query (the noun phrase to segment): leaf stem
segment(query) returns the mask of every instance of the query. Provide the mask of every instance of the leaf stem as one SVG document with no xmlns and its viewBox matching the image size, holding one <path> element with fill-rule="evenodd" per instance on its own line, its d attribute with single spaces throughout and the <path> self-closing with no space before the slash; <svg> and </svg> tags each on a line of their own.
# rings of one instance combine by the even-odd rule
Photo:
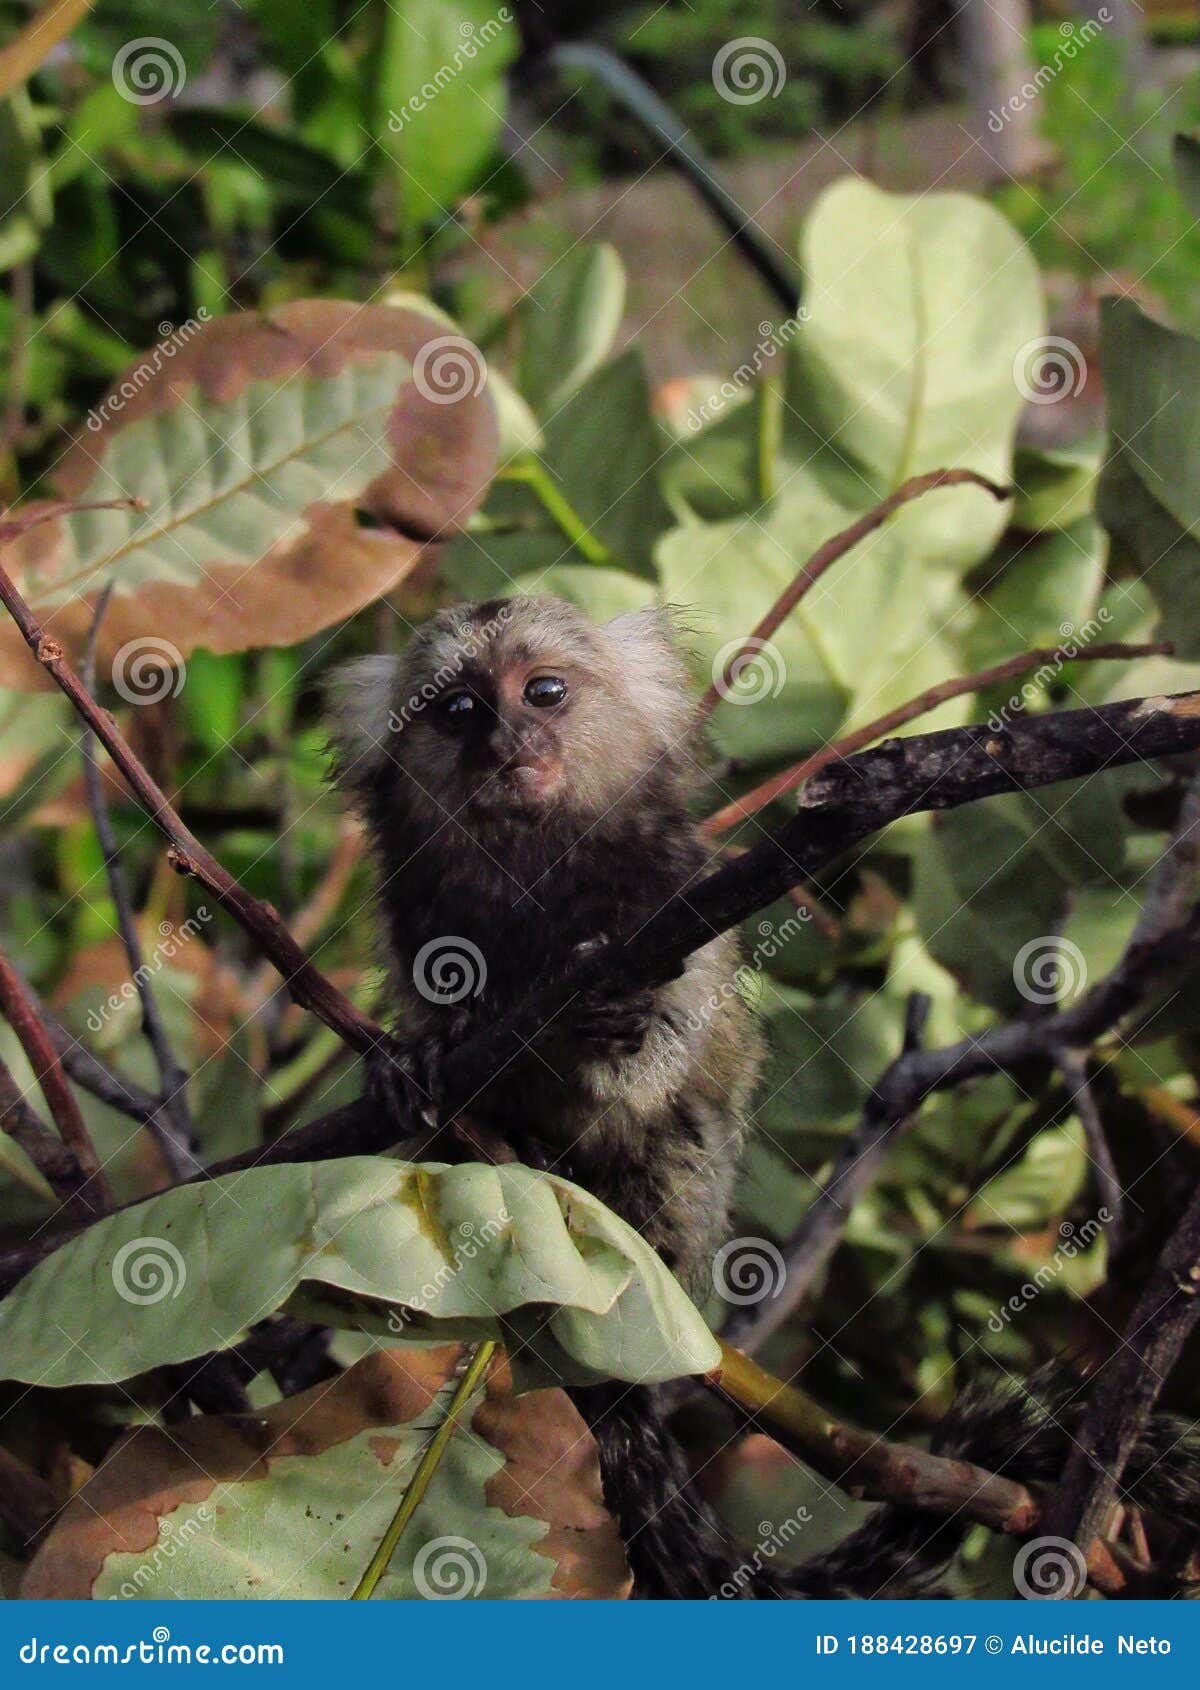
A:
<svg viewBox="0 0 1200 1690">
<path fill-rule="evenodd" d="M 606 545 L 598 539 L 560 490 L 547 469 L 538 459 L 529 458 L 502 471 L 498 478 L 527 486 L 570 543 L 592 564 L 612 565 L 615 559 Z"/>
<path fill-rule="evenodd" d="M 454 1392 L 445 1418 L 426 1448 L 395 1513 L 378 1547 L 352 1596 L 351 1600 L 367 1600 L 371 1598 L 389 1563 L 400 1537 L 420 1503 L 439 1464 L 463 1406 L 482 1382 L 497 1347 L 494 1340 L 486 1340 L 478 1345 Z"/>
</svg>

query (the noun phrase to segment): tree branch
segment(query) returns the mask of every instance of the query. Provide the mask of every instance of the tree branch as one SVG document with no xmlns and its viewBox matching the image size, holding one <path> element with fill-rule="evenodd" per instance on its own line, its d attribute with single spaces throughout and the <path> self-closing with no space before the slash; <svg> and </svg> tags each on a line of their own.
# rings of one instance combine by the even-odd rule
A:
<svg viewBox="0 0 1200 1690">
<path fill-rule="evenodd" d="M 995 732 L 985 724 L 896 740 L 826 767 L 802 790 L 796 816 L 733 862 L 673 898 L 635 934 L 619 936 L 582 959 L 558 982 L 530 996 L 515 1011 L 460 1047 L 446 1062 L 444 1117 L 465 1109 L 487 1080 L 519 1051 L 543 1037 L 577 993 L 598 987 L 647 985 L 670 977 L 682 960 L 890 822 L 921 811 L 954 808 L 1002 792 L 1027 790 L 1200 748 L 1200 692 L 1114 704 L 1023 719 Z M 955 1052 L 953 1062 L 959 1069 L 977 1049 L 969 1040 L 963 1053 Z"/>
<path fill-rule="evenodd" d="M 1134 1009 L 1176 970 L 1189 962 L 1200 916 L 1193 907 L 1200 894 L 1200 778 L 1185 796 L 1176 831 L 1152 878 L 1142 910 L 1116 968 L 1071 1007 L 1046 1016 L 1007 1023 L 938 1050 L 905 1049 L 880 1078 L 866 1102 L 859 1126 L 840 1154 L 833 1171 L 784 1248 L 785 1278 L 779 1294 L 756 1308 L 736 1312 L 725 1329 L 728 1340 L 754 1350 L 792 1316 L 837 1246 L 855 1203 L 868 1188 L 900 1133 L 930 1096 L 991 1073 L 1015 1073 L 1038 1061 L 1059 1065 L 1092 1045 Z"/>
<path fill-rule="evenodd" d="M 970 695 L 1063 660 L 1061 649 L 1041 648 L 1025 652 L 976 673 L 943 681 L 769 779 L 709 817 L 702 826 L 705 833 L 718 833 L 738 824 L 796 788 L 832 762 L 857 752 L 953 698 Z M 1174 648 L 1167 642 L 1136 644 L 1099 644 L 1077 653 L 1070 661 L 1099 661 L 1128 660 L 1154 655 L 1170 655 Z"/>
<path fill-rule="evenodd" d="M 176 1180 L 187 1178 L 198 1166 L 195 1137 L 186 1095 L 187 1077 L 174 1055 L 144 963 L 140 939 L 99 770 L 93 729 L 85 723 L 81 737 L 85 788 L 122 941 L 141 1008 L 143 1030 L 153 1052 L 160 1080 L 161 1101 L 148 1125 L 169 1174 Z M 89 630 L 82 677 L 89 692 L 95 689 L 96 644 L 111 592 L 111 581 L 101 593 Z"/>
<path fill-rule="evenodd" d="M 41 1021 L 21 979 L 6 958 L 0 955 L 0 1012 L 12 1027 L 30 1065 L 64 1145 L 72 1154 L 87 1182 L 82 1191 L 94 1212 L 105 1212 L 113 1207 L 113 1196 L 73 1093 L 67 1081 L 50 1037 Z"/>
<path fill-rule="evenodd" d="M 935 489 L 960 485 L 975 485 L 1001 501 L 1011 498 L 1012 491 L 969 469 L 941 469 L 910 478 L 873 508 L 817 548 L 794 579 L 755 628 L 730 656 L 719 680 L 715 680 L 699 701 L 698 716 L 705 719 L 734 683 L 742 662 L 768 640 L 827 570 L 905 504 Z"/>
</svg>

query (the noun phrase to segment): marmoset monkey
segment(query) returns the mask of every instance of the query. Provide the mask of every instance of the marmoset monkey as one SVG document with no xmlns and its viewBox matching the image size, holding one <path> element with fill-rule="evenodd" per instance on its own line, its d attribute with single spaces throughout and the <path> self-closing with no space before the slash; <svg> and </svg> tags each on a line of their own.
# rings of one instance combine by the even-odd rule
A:
<svg viewBox="0 0 1200 1690">
<path fill-rule="evenodd" d="M 342 673 L 339 767 L 366 814 L 379 861 L 398 1024 L 436 1059 L 499 1018 L 590 947 L 635 930 L 712 864 L 689 810 L 700 774 L 696 713 L 667 611 L 641 610 L 598 627 L 560 600 L 520 598 L 442 611 L 415 636 L 402 660 L 369 659 Z M 713 1253 L 725 1240 L 732 1186 L 763 1044 L 736 983 L 740 959 L 737 938 L 728 932 L 688 958 L 680 976 L 657 989 L 577 1001 L 526 1058 L 507 1067 L 471 1106 L 525 1160 L 575 1178 L 633 1224 L 694 1291 L 706 1285 Z"/>
<path fill-rule="evenodd" d="M 402 658 L 369 658 L 347 668 L 338 682 L 335 745 L 339 777 L 365 814 L 377 858 L 398 1029 L 421 1048 L 435 1097 L 441 1058 L 605 939 L 630 935 L 711 865 L 711 855 L 690 815 L 701 767 L 696 710 L 668 611 L 642 610 L 597 626 L 560 599 L 525 597 L 443 610 L 416 634 Z M 572 1004 L 544 1039 L 497 1075 L 468 1107 L 524 1160 L 575 1179 L 637 1228 L 697 1295 L 707 1291 L 713 1254 L 726 1239 L 732 1188 L 763 1042 L 737 986 L 739 944 L 728 932 L 687 958 L 680 976 L 655 989 L 591 995 Z M 967 1524 L 888 1506 L 833 1551 L 790 1572 L 764 1565 L 752 1578 L 705 1503 L 690 1488 L 685 1462 L 652 1389 L 621 1384 L 571 1392 L 597 1437 L 606 1499 L 628 1546 L 637 1595 L 674 1597 L 923 1595 L 962 1539 Z M 967 1395 L 941 1428 L 934 1447 L 1022 1480 L 1051 1479 L 1062 1465 L 1076 1412 L 1060 1388 L 1042 1380 L 1035 1394 Z M 1135 1452 L 1123 1484 L 1141 1506 L 1173 1513 L 1200 1534 L 1200 1462 L 1195 1439 L 1161 1416 Z M 385 1064 L 373 1083 L 382 1107 L 389 1097 Z"/>
</svg>

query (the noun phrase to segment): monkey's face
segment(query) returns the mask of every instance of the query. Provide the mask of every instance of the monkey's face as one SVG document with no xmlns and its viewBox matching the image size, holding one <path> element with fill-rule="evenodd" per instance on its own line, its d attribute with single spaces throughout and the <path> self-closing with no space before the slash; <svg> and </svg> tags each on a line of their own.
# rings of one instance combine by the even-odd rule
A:
<svg viewBox="0 0 1200 1690">
<path fill-rule="evenodd" d="M 586 818 L 601 814 L 632 792 L 685 735 L 680 727 L 690 714 L 680 662 L 661 612 L 640 613 L 598 626 L 562 600 L 546 597 L 496 601 L 443 612 L 419 632 L 403 662 L 393 700 L 391 758 L 421 790 L 455 815 L 466 811 L 535 821 L 552 810 Z"/>
</svg>

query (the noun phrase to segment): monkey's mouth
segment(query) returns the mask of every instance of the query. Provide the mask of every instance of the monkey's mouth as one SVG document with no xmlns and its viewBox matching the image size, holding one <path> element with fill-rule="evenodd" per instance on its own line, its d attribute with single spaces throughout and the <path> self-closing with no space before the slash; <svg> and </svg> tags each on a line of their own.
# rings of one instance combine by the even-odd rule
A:
<svg viewBox="0 0 1200 1690">
<path fill-rule="evenodd" d="M 550 797 L 560 780 L 560 768 L 554 761 L 529 751 L 524 751 L 500 767 L 487 785 L 488 792 L 500 803 L 515 806 L 536 805 Z"/>
</svg>

